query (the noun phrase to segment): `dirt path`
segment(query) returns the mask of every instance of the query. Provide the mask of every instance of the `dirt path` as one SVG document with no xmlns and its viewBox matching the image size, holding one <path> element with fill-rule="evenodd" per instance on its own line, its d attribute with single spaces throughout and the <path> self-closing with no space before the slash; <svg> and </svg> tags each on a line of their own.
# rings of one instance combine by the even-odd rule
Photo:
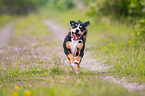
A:
<svg viewBox="0 0 145 96">
<path fill-rule="evenodd" d="M 97 61 L 96 59 L 92 59 L 90 54 L 86 49 L 85 54 L 82 61 L 80 65 L 81 67 L 81 68 L 89 70 L 105 72 L 106 71 L 110 68 L 112 67 L 110 66 L 106 66 L 108 65 L 102 64 L 103 63 Z M 145 89 L 145 85 L 143 84 L 144 85 L 139 85 L 139 83 L 127 83 L 125 79 L 124 78 L 120 79 L 116 79 L 116 78 L 112 76 L 108 76 L 105 74 L 102 76 L 99 77 L 106 81 L 111 81 L 109 82 L 114 83 L 128 89 L 130 91 L 138 91 L 138 90 L 140 91 Z M 50 30 L 49 31 L 53 33 L 58 41 L 62 43 L 68 31 L 67 29 L 62 27 L 59 25 L 54 23 L 53 21 L 49 20 L 44 20 L 44 23 L 47 24 Z M 58 54 L 60 54 L 61 57 L 65 58 L 62 47 L 58 48 L 56 49 L 58 50 L 56 50 Z"/>
<path fill-rule="evenodd" d="M 104 70 L 108 68 L 108 67 L 104 65 L 99 62 L 96 61 L 98 60 L 92 59 L 91 60 L 90 53 L 87 51 L 86 50 L 82 61 L 80 65 L 80 67 L 85 69 L 92 70 L 101 70 L 106 71 Z M 55 36 L 58 41 L 62 43 L 66 35 L 67 35 L 68 31 L 66 28 L 61 27 L 61 26 L 56 24 L 52 21 L 48 20 L 43 21 L 49 26 L 50 32 L 52 32 Z M 63 51 L 62 46 L 59 51 L 61 53 L 59 54 L 64 54 Z M 65 55 L 60 55 L 63 56 Z"/>
<path fill-rule="evenodd" d="M 8 42 L 13 32 L 13 26 L 14 26 L 15 22 L 13 22 L 5 26 L 0 32 L 0 49 L 4 48 L 7 44 L 8 41 Z M 1 50 L 0 50 L 1 51 Z M 1 53 L 1 52 L 0 53 Z"/>
</svg>

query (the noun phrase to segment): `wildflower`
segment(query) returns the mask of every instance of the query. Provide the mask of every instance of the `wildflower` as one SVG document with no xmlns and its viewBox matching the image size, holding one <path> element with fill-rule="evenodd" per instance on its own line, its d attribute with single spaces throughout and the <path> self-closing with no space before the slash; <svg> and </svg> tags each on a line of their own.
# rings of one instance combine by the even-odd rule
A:
<svg viewBox="0 0 145 96">
<path fill-rule="evenodd" d="M 110 46 L 114 46 L 113 42 L 112 44 L 111 42 Z"/>
<path fill-rule="evenodd" d="M 128 43 L 131 43 L 131 40 L 129 40 Z"/>
<path fill-rule="evenodd" d="M 107 47 L 104 47 L 104 51 L 106 48 Z"/>
<path fill-rule="evenodd" d="M 31 95 L 31 91 L 29 90 L 25 90 L 24 93 L 26 96 L 30 96 Z"/>
<path fill-rule="evenodd" d="M 16 85 L 15 84 L 15 89 L 18 90 L 19 90 L 19 87 Z"/>
<path fill-rule="evenodd" d="M 19 96 L 19 93 L 17 92 L 13 92 L 13 96 Z"/>
</svg>

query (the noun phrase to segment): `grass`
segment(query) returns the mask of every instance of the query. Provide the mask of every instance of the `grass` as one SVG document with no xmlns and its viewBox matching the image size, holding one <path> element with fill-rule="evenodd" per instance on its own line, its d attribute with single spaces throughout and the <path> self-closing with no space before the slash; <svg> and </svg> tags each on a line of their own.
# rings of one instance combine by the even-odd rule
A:
<svg viewBox="0 0 145 96">
<path fill-rule="evenodd" d="M 0 20 L 1 24 L 0 25 L 0 29 L 6 25 L 7 24 L 13 21 L 17 18 L 16 16 L 4 15 L 0 15 Z"/>
<path fill-rule="evenodd" d="M 48 16 L 49 14 L 46 16 L 38 14 L 37 15 L 33 14 L 27 15 L 29 16 L 19 18 L 16 25 L 15 26 L 15 35 L 13 35 L 14 38 L 9 41 L 8 47 L 4 49 L 4 51 L 0 56 L 0 95 L 3 96 L 59 96 L 95 96 L 109 96 L 107 95 L 116 96 L 138 96 L 137 94 L 131 93 L 126 90 L 126 89 L 111 83 L 107 81 L 104 81 L 99 77 L 107 73 L 86 70 L 82 70 L 80 74 L 76 74 L 72 71 L 70 70 L 68 66 L 64 66 L 64 58 L 57 56 L 56 55 L 55 48 L 60 46 L 52 37 L 52 35 L 48 30 L 46 25 L 42 23 L 42 20 Z M 69 15 L 69 14 L 68 10 L 64 15 L 66 14 Z M 87 43 L 89 44 L 89 40 Z M 76 10 L 71 10 L 74 11 Z"/>
<path fill-rule="evenodd" d="M 92 57 L 96 58 L 100 58 L 102 60 L 106 60 L 106 63 L 109 65 L 113 65 L 113 67 L 111 71 L 111 74 L 118 75 L 121 77 L 132 78 L 134 79 L 129 79 L 129 82 L 140 82 L 144 83 L 145 73 L 145 64 L 144 66 L 145 58 L 144 60 L 145 55 L 144 44 L 145 44 L 143 39 L 141 40 L 135 37 L 135 32 L 134 34 L 133 29 L 134 25 L 129 22 L 129 20 L 123 21 L 115 20 L 105 17 L 93 17 L 95 16 L 90 17 L 85 14 L 85 10 L 71 9 L 73 10 L 67 10 L 62 12 L 55 10 L 48 11 L 48 13 L 43 13 L 45 18 L 51 17 L 52 19 L 55 18 L 55 20 L 54 21 L 64 26 L 70 27 L 69 22 L 71 20 L 76 20 L 74 21 L 80 20 L 85 21 L 90 20 L 90 24 L 91 23 L 88 28 L 89 32 L 88 33 L 86 50 L 92 52 Z M 50 15 L 52 14 L 53 16 Z"/>
<path fill-rule="evenodd" d="M 50 34 L 46 31 L 48 31 L 48 29 L 47 25 L 43 23 L 44 22 L 40 20 L 40 17 L 35 14 L 30 14 L 30 15 L 19 18 L 18 22 L 17 20 L 17 26 L 16 24 L 15 28 L 17 32 L 16 36 L 17 35 L 22 35 L 26 34 L 33 35 L 46 35 Z"/>
<path fill-rule="evenodd" d="M 129 93 L 124 89 L 117 86 L 113 84 L 113 85 L 107 82 L 102 82 L 101 80 L 97 79 L 97 76 L 95 76 L 99 73 L 93 72 L 87 72 L 89 71 L 83 72 L 79 75 L 77 75 L 70 71 L 69 72 L 62 68 L 57 66 L 55 66 L 51 68 L 42 68 L 42 69 L 39 67 L 40 70 L 36 69 L 39 68 L 34 66 L 26 71 L 20 71 L 15 69 L 15 72 L 13 69 L 10 73 L 6 73 L 3 77 L 2 80 L 5 79 L 5 81 L 1 89 L 0 90 L 1 95 L 4 96 L 10 96 L 13 94 L 13 96 L 19 96 L 14 94 L 18 94 L 21 96 L 28 96 L 25 94 L 30 94 L 33 96 L 57 96 L 83 96 L 81 95 L 86 96 L 90 95 L 93 96 L 109 96 L 107 95 L 116 96 L 120 96 L 125 95 L 132 96 L 132 95 L 136 96 L 135 94 Z M 111 89 L 110 87 L 111 85 Z M 115 89 L 115 93 L 114 91 Z"/>
</svg>

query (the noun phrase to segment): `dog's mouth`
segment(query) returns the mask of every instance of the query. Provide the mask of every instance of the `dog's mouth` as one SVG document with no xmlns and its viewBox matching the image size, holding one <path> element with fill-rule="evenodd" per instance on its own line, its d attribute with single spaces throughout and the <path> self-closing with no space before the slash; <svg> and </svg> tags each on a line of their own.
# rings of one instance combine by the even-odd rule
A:
<svg viewBox="0 0 145 96">
<path fill-rule="evenodd" d="M 72 33 L 72 36 L 74 40 L 78 40 L 81 34 Z"/>
</svg>

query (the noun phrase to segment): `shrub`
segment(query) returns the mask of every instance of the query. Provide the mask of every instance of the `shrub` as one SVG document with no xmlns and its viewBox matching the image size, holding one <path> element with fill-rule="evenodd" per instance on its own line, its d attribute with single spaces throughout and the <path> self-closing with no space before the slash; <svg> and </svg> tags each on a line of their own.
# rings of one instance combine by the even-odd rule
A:
<svg viewBox="0 0 145 96">
<path fill-rule="evenodd" d="M 50 0 L 46 1 L 47 0 L 0 0 L 0 14 L 6 13 L 15 14 L 22 13 L 26 13 L 30 11 L 35 10 L 38 6 L 43 5 Z"/>
<path fill-rule="evenodd" d="M 109 16 L 108 15 L 118 16 L 117 17 L 132 15 L 136 16 L 137 15 L 143 14 L 143 8 L 145 8 L 145 3 L 144 5 L 143 0 L 96 0 L 96 2 L 95 3 L 90 1 L 89 3 L 87 2 L 89 6 L 89 10 L 87 12 L 89 15 L 101 13 L 101 14 Z M 92 14 L 89 14 L 90 13 Z"/>
<path fill-rule="evenodd" d="M 64 10 L 73 8 L 75 5 L 73 0 L 52 0 L 52 3 L 54 7 L 60 10 Z"/>
<path fill-rule="evenodd" d="M 144 38 L 145 36 L 145 19 L 141 19 L 143 20 L 139 20 L 135 26 L 135 30 L 134 30 L 137 37 L 141 37 Z"/>
</svg>

